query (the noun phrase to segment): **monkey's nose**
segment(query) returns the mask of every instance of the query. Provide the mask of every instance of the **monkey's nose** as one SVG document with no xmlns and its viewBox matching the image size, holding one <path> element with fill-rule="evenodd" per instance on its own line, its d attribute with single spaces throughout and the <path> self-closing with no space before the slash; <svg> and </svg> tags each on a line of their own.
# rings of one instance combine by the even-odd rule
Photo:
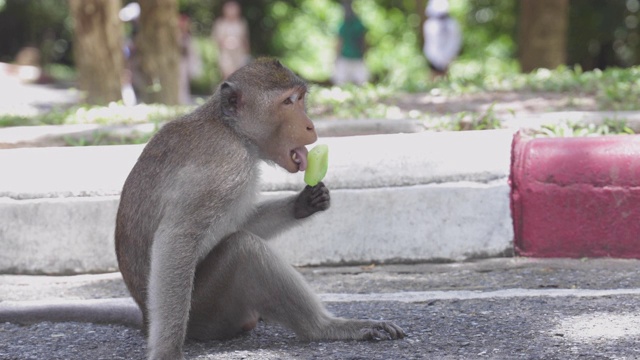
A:
<svg viewBox="0 0 640 360">
<path fill-rule="evenodd" d="M 309 131 L 314 131 L 315 129 L 315 127 L 312 121 L 310 121 L 312 120 L 307 118 L 306 130 L 307 129 Z"/>
</svg>

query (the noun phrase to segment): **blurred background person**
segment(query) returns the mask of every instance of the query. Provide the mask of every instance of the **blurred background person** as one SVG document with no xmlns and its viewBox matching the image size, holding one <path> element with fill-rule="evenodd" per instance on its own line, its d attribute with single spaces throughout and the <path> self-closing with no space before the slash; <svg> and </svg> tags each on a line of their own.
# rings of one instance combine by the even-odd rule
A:
<svg viewBox="0 0 640 360">
<path fill-rule="evenodd" d="M 429 0 L 428 4 L 425 11 L 427 18 L 423 26 L 424 42 L 423 51 L 431 69 L 432 79 L 446 76 L 450 65 L 460 52 L 462 41 L 462 36 L 460 28 L 456 20 L 450 16 L 448 0 Z"/>
<path fill-rule="evenodd" d="M 212 38 L 218 49 L 218 62 L 222 77 L 225 79 L 235 71 L 249 62 L 250 56 L 249 31 L 247 21 L 242 17 L 240 4 L 235 1 L 229 1 L 223 4 L 222 12 L 222 16 L 215 21 L 212 30 Z"/>
<path fill-rule="evenodd" d="M 136 2 L 132 2 L 123 7 L 119 12 L 119 19 L 125 23 L 130 23 L 124 43 L 124 50 L 125 67 L 122 76 L 122 95 L 123 103 L 128 106 L 136 105 L 138 101 L 138 95 L 144 86 L 139 67 L 140 65 L 139 60 L 136 55 L 135 43 L 134 39 L 138 32 L 138 22 L 140 14 L 140 5 Z"/>
<path fill-rule="evenodd" d="M 335 67 L 332 80 L 335 85 L 342 85 L 349 82 L 359 85 L 366 83 L 369 77 L 369 73 L 363 59 L 366 49 L 365 35 L 367 30 L 353 10 L 351 1 L 343 1 L 344 15 L 344 19 L 339 29 L 339 39 L 337 49 L 338 56 L 335 63 Z"/>
<path fill-rule="evenodd" d="M 202 64 L 199 53 L 197 51 L 192 39 L 191 30 L 191 19 L 186 15 L 182 14 L 179 18 L 179 32 L 180 49 L 181 53 L 179 69 L 179 100 L 181 104 L 190 104 L 191 102 L 190 80 L 196 78 L 202 74 Z"/>
</svg>

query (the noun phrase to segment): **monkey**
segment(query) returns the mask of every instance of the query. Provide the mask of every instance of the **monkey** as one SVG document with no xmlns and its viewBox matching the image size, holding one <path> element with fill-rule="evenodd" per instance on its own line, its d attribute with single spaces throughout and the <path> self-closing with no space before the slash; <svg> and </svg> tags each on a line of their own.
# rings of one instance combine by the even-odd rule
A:
<svg viewBox="0 0 640 360">
<path fill-rule="evenodd" d="M 260 58 L 239 69 L 220 84 L 209 99 L 191 113 L 165 124 L 146 145 L 124 184 L 116 218 L 115 245 L 118 264 L 127 288 L 140 309 L 147 339 L 149 359 L 181 359 L 184 339 L 227 339 L 254 328 L 260 320 L 277 322 L 290 329 L 302 340 L 342 340 L 399 339 L 405 336 L 404 331 L 392 322 L 341 318 L 330 314 L 298 272 L 270 247 L 268 241 L 300 221 L 330 208 L 330 192 L 324 183 L 305 187 L 299 194 L 280 199 L 257 203 L 260 161 L 265 161 L 293 173 L 306 170 L 307 146 L 318 140 L 314 125 L 307 114 L 305 97 L 309 89 L 305 81 L 275 59 Z"/>
</svg>

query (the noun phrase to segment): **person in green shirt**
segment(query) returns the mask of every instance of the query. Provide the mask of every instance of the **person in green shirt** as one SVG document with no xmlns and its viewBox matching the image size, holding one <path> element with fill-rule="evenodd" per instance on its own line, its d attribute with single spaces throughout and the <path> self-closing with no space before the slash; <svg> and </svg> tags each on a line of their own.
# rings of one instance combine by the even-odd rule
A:
<svg viewBox="0 0 640 360">
<path fill-rule="evenodd" d="M 369 74 L 363 59 L 366 49 L 365 36 L 367 30 L 353 10 L 351 5 L 351 1 L 343 1 L 344 13 L 344 19 L 338 31 L 339 37 L 337 51 L 338 55 L 336 60 L 334 72 L 332 79 L 335 85 L 341 85 L 350 82 L 357 85 L 361 85 L 368 81 Z"/>
</svg>

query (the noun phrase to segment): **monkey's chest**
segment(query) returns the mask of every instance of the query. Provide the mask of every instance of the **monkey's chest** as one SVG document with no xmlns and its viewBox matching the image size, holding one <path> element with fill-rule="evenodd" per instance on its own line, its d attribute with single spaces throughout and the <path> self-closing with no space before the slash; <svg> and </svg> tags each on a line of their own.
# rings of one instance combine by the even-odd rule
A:
<svg viewBox="0 0 640 360">
<path fill-rule="evenodd" d="M 231 198 L 226 199 L 227 203 L 218 211 L 211 215 L 211 221 L 204 237 L 204 241 L 201 242 L 199 251 L 200 259 L 204 258 L 220 241 L 241 229 L 251 215 L 255 208 L 257 194 L 258 188 L 257 181 L 253 179 L 241 188 L 237 190 L 237 194 Z"/>
</svg>

